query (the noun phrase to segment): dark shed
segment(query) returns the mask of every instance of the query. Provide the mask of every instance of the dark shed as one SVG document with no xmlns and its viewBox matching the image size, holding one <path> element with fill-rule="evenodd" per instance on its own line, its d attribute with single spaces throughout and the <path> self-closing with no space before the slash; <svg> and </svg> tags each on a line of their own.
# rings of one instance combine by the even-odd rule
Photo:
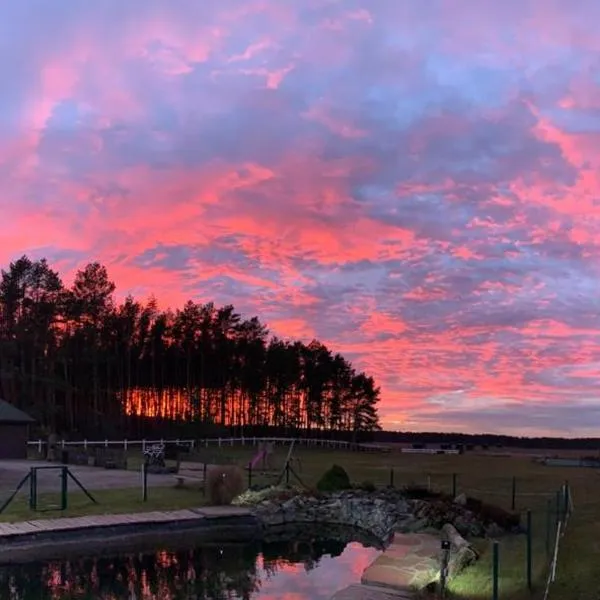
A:
<svg viewBox="0 0 600 600">
<path fill-rule="evenodd" d="M 30 424 L 34 423 L 34 419 L 19 409 L 4 400 L 0 399 L 0 459 L 27 459 L 28 429 Z"/>
</svg>

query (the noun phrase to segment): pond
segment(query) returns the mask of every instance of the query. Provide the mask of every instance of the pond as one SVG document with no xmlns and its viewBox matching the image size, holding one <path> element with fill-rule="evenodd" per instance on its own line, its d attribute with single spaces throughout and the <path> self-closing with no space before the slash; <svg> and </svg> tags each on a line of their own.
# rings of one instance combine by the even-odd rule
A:
<svg viewBox="0 0 600 600">
<path fill-rule="evenodd" d="M 0 567 L 0 597 L 4 600 L 248 600 L 328 600 L 337 590 L 359 581 L 363 571 L 378 556 L 379 550 L 356 542 L 321 539 L 307 541 L 284 541 L 247 545 L 224 545 L 204 544 L 190 548 L 166 549 L 115 556 L 101 556 L 76 560 L 35 563 Z"/>
</svg>

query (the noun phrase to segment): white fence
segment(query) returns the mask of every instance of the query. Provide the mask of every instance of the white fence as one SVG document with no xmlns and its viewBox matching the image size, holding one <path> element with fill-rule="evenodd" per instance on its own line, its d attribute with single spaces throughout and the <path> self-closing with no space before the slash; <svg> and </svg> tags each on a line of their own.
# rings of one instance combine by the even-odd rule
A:
<svg viewBox="0 0 600 600">
<path fill-rule="evenodd" d="M 142 451 L 155 444 L 165 444 L 186 445 L 192 448 L 199 447 L 208 447 L 212 445 L 222 446 L 233 446 L 237 444 L 255 446 L 261 443 L 289 444 L 294 440 L 296 445 L 302 445 L 312 447 L 323 447 L 341 449 L 346 449 L 351 446 L 351 442 L 334 440 L 274 437 L 234 437 L 228 438 L 184 439 L 170 439 L 114 440 L 86 440 L 72 441 L 60 440 L 56 444 L 63 449 L 70 447 L 82 447 L 86 449 L 90 447 L 120 448 L 126 451 L 130 448 L 140 447 Z M 37 449 L 40 455 L 44 450 L 48 440 L 39 439 L 28 441 L 29 446 Z"/>
<path fill-rule="evenodd" d="M 428 448 L 402 448 L 401 451 L 402 453 L 415 454 L 427 454 L 431 455 L 436 454 L 460 454 L 459 450 L 455 449 L 450 449 Z"/>
</svg>

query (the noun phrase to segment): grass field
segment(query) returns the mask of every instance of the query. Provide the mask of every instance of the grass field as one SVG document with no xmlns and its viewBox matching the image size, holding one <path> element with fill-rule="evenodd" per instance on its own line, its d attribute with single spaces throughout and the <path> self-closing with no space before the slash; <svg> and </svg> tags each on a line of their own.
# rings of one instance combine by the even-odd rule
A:
<svg viewBox="0 0 600 600">
<path fill-rule="evenodd" d="M 354 483 L 369 481 L 379 486 L 389 485 L 393 473 L 393 483 L 397 486 L 418 484 L 449 493 L 453 492 L 453 474 L 456 474 L 456 491 L 511 510 L 513 477 L 516 478 L 516 510 L 524 514 L 528 508 L 533 513 L 533 569 L 534 589 L 530 594 L 526 584 L 526 539 L 524 535 L 507 537 L 500 540 L 500 600 L 542 599 L 550 558 L 547 547 L 548 509 L 554 506 L 556 492 L 565 481 L 569 481 L 575 510 L 565 535 L 561 542 L 556 581 L 551 588 L 550 598 L 563 600 L 600 600 L 600 594 L 600 486 L 600 472 L 592 469 L 548 467 L 534 462 L 529 455 L 500 456 L 471 454 L 459 455 L 430 455 L 404 454 L 393 451 L 388 454 L 348 452 L 321 448 L 297 448 L 293 455 L 300 459 L 298 474 L 306 486 L 314 486 L 324 471 L 334 463 L 343 466 Z M 96 492 L 100 505 L 92 505 L 77 494 L 71 494 L 69 515 L 177 508 L 196 506 L 203 502 L 202 495 L 195 491 L 166 488 L 150 489 L 149 502 L 142 503 L 139 490 L 116 490 Z M 471 600 L 491 600 L 491 542 L 483 540 L 479 545 L 482 555 L 481 560 L 452 583 L 451 590 L 455 597 Z M 249 445 L 200 451 L 199 457 L 211 462 L 231 462 L 245 466 L 257 450 Z M 283 466 L 288 448 L 279 446 L 272 457 L 273 473 L 267 476 L 257 469 L 252 474 L 252 483 L 275 483 L 275 475 Z M 0 519 L 32 518 L 24 502 L 12 506 Z M 130 468 L 139 469 L 141 452 L 130 450 Z M 550 531 L 554 533 L 554 515 L 550 515 Z"/>
</svg>

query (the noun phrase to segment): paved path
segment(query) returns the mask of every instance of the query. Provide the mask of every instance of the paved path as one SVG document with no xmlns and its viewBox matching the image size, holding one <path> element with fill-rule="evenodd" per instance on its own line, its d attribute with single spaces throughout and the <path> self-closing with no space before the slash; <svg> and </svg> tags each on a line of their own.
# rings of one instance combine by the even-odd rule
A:
<svg viewBox="0 0 600 600">
<path fill-rule="evenodd" d="M 70 531 L 108 527 L 129 526 L 139 524 L 159 524 L 217 518 L 239 516 L 248 516 L 252 513 L 243 507 L 227 506 L 221 506 L 171 511 L 158 511 L 139 513 L 104 515 L 36 520 L 8 523 L 0 523 L 0 543 L 4 540 L 13 540 L 33 534 Z"/>
<path fill-rule="evenodd" d="M 440 537 L 429 534 L 407 534 L 397 533 L 389 546 L 364 572 L 361 579 L 362 583 L 402 590 L 422 589 L 438 578 L 440 565 Z"/>
<path fill-rule="evenodd" d="M 413 594 L 394 590 L 388 590 L 380 587 L 355 584 L 337 592 L 330 600 L 414 600 Z"/>
<path fill-rule="evenodd" d="M 95 490 L 140 487 L 141 483 L 141 472 L 76 465 L 67 465 L 71 473 L 89 490 Z M 59 463 L 51 463 L 44 461 L 18 460 L 2 460 L 0 464 L 0 493 L 7 493 L 14 489 L 19 482 L 29 471 L 30 467 L 51 466 L 63 466 Z M 60 491 L 60 469 L 45 469 L 38 471 L 38 490 L 43 491 Z M 153 487 L 162 486 L 172 486 L 175 482 L 173 475 L 148 474 L 148 485 Z M 75 483 L 69 480 L 69 488 L 74 489 Z"/>
<path fill-rule="evenodd" d="M 410 534 L 396 533 L 390 545 L 363 573 L 360 585 L 352 585 L 336 593 L 330 600 L 412 600 L 417 597 L 417 592 L 424 589 L 427 585 L 436 580 L 439 574 L 440 558 L 440 540 L 439 536 L 428 534 Z"/>
</svg>

